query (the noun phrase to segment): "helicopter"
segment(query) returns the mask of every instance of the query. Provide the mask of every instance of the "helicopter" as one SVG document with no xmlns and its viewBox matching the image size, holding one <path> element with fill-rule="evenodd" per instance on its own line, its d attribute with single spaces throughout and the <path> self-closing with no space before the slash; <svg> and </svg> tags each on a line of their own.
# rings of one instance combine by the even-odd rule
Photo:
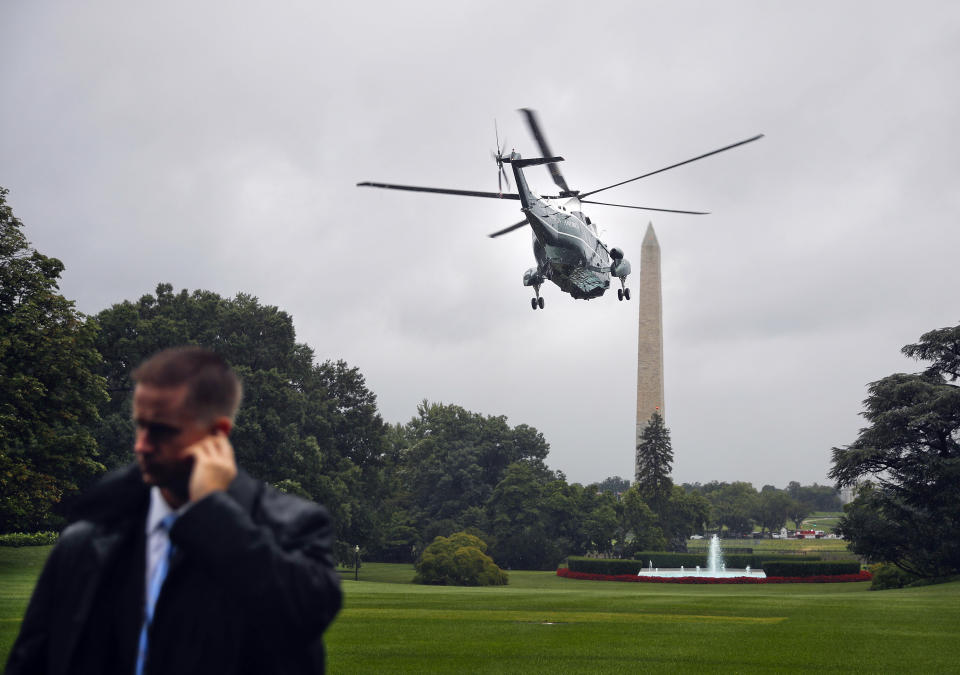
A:
<svg viewBox="0 0 960 675">
<path fill-rule="evenodd" d="M 608 247 L 598 236 L 596 224 L 583 211 L 582 204 L 590 204 L 680 214 L 705 215 L 709 212 L 659 208 L 594 201 L 586 197 L 759 140 L 763 133 L 678 163 L 604 187 L 582 192 L 570 189 L 558 165 L 565 158 L 553 155 L 543 134 L 537 113 L 530 108 L 521 108 L 521 112 L 541 153 L 540 157 L 524 159 L 515 149 L 505 155 L 506 142 L 501 146 L 497 127 L 494 121 L 497 152 L 491 153 L 498 167 L 498 192 L 488 192 L 416 186 L 364 181 L 356 184 L 361 186 L 397 190 L 512 200 L 519 200 L 524 219 L 488 235 L 494 238 L 529 225 L 533 234 L 533 251 L 537 265 L 523 273 L 523 285 L 534 289 L 531 306 L 534 310 L 544 308 L 545 302 L 540 293 L 541 286 L 549 280 L 573 298 L 587 300 L 602 296 L 610 287 L 612 277 L 621 281 L 617 293 L 619 301 L 630 300 L 630 288 L 625 284 L 632 267 L 618 247 Z M 524 174 L 525 167 L 545 165 L 559 190 L 558 194 L 550 196 L 540 195 L 530 187 Z M 518 192 L 503 192 L 503 180 L 511 187 L 504 164 L 511 166 Z"/>
</svg>

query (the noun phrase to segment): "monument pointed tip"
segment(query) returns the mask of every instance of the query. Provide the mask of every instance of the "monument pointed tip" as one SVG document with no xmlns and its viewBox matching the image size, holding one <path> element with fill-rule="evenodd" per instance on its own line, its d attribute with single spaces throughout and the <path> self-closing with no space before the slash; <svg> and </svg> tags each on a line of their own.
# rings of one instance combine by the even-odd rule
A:
<svg viewBox="0 0 960 675">
<path fill-rule="evenodd" d="M 659 247 L 658 241 L 653 227 L 652 222 L 648 224 L 648 226 L 642 243 L 642 247 L 653 246 Z"/>
</svg>

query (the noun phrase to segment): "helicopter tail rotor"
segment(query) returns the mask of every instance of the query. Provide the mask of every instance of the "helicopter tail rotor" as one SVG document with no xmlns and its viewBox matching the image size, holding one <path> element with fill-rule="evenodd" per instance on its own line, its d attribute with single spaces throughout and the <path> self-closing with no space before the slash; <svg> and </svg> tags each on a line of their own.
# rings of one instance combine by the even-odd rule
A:
<svg viewBox="0 0 960 675">
<path fill-rule="evenodd" d="M 510 180 L 504 168 L 504 152 L 506 145 L 506 138 L 503 145 L 500 144 L 498 130 L 496 120 L 494 120 L 495 129 L 496 153 L 491 152 L 492 157 L 496 161 L 498 169 L 498 192 L 503 193 L 502 183 L 505 179 L 509 190 L 511 187 Z"/>
</svg>

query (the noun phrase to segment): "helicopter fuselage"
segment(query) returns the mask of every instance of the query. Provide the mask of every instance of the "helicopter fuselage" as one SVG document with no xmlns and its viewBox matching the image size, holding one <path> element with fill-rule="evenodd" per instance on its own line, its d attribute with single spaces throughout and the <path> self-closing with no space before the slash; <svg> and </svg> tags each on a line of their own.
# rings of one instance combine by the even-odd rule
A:
<svg viewBox="0 0 960 675">
<path fill-rule="evenodd" d="M 611 272 L 623 280 L 630 273 L 629 263 L 620 256 L 615 258 L 597 235 L 596 226 L 580 211 L 580 203 L 575 197 L 554 199 L 541 197 L 530 188 L 523 173 L 523 163 L 519 154 L 514 151 L 510 157 L 523 213 L 533 232 L 533 248 L 538 267 L 527 271 L 524 276 L 524 285 L 538 286 L 548 279 L 575 299 L 589 299 L 602 296 L 610 286 Z"/>
</svg>

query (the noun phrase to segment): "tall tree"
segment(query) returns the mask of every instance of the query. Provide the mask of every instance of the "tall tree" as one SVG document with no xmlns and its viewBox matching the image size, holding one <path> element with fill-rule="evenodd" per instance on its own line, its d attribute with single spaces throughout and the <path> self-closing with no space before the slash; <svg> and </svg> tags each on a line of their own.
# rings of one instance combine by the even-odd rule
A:
<svg viewBox="0 0 960 675">
<path fill-rule="evenodd" d="M 953 384 L 959 375 L 957 365 L 960 354 L 960 326 L 927 332 L 917 344 L 907 345 L 902 352 L 932 362 L 921 374 L 894 374 L 870 384 L 863 414 L 868 422 L 852 445 L 833 449 L 833 465 L 829 474 L 840 486 L 864 484 L 841 520 L 838 529 L 851 542 L 851 549 L 871 560 L 890 562 L 916 574 L 929 577 L 960 573 L 960 539 L 955 535 L 960 527 L 960 412 L 960 386 Z"/>
<path fill-rule="evenodd" d="M 669 432 L 661 415 L 656 411 L 641 434 L 636 450 L 636 466 L 635 483 L 647 504 L 657 512 L 669 498 L 673 487 L 670 477 L 672 467 L 673 455 Z"/>
<path fill-rule="evenodd" d="M 514 569 L 545 569 L 553 567 L 567 554 L 553 535 L 551 520 L 545 500 L 546 487 L 543 474 L 530 464 L 516 463 L 509 466 L 491 494 L 487 506 L 491 531 L 496 543 L 491 552 L 494 559 L 498 564 Z"/>
<path fill-rule="evenodd" d="M 504 416 L 487 416 L 469 411 L 459 406 L 434 403 L 424 401 L 418 406 L 417 415 L 401 429 L 398 471 L 401 489 L 408 498 L 406 505 L 424 532 L 430 524 L 444 521 L 449 532 L 435 532 L 443 535 L 472 526 L 477 526 L 477 517 L 510 465 L 517 463 L 526 464 L 541 477 L 549 474 L 543 462 L 550 448 L 539 431 L 523 424 L 510 428 Z"/>
<path fill-rule="evenodd" d="M 712 506 L 714 522 L 721 528 L 725 527 L 732 533 L 744 534 L 752 531 L 757 505 L 758 495 L 752 484 L 747 482 L 738 481 L 729 484 L 723 483 L 719 489 L 711 493 L 709 497 Z"/>
<path fill-rule="evenodd" d="M 386 427 L 378 414 L 375 395 L 367 389 L 362 373 L 341 361 L 315 362 L 313 348 L 297 342 L 292 317 L 274 306 L 262 305 L 255 297 L 242 293 L 230 299 L 204 290 L 174 292 L 171 284 L 158 284 L 156 294 L 118 303 L 97 315 L 103 330 L 98 341 L 112 398 L 103 407 L 103 422 L 96 432 L 109 464 L 116 467 L 132 460 L 132 427 L 130 415 L 131 370 L 157 350 L 180 344 L 197 344 L 222 354 L 244 380 L 244 399 L 232 437 L 240 464 L 252 474 L 285 490 L 324 503 L 333 513 L 337 527 L 338 546 L 367 545 L 381 537 L 391 518 L 378 507 L 387 490 L 381 459 L 386 450 Z"/>
<path fill-rule="evenodd" d="M 88 429 L 98 418 L 97 406 L 106 399 L 105 381 L 95 373 L 101 359 L 93 345 L 98 325 L 81 314 L 58 291 L 58 280 L 65 266 L 58 260 L 32 250 L 23 232 L 23 225 L 6 201 L 8 191 L 0 187 L 0 531 L 54 528 L 61 523 L 53 508 L 105 468 L 98 460 L 96 441 Z"/>
<path fill-rule="evenodd" d="M 770 530 L 771 532 L 778 531 L 785 526 L 790 513 L 793 501 L 787 492 L 779 490 L 772 486 L 764 486 L 759 495 L 755 517 L 761 527 L 761 531 Z"/>
<path fill-rule="evenodd" d="M 638 485 L 634 484 L 623 495 L 619 504 L 620 528 L 618 539 L 622 542 L 621 549 L 622 555 L 630 557 L 638 551 L 649 550 L 663 550 L 668 543 L 660 526 L 658 516 L 645 501 Z"/>
</svg>

